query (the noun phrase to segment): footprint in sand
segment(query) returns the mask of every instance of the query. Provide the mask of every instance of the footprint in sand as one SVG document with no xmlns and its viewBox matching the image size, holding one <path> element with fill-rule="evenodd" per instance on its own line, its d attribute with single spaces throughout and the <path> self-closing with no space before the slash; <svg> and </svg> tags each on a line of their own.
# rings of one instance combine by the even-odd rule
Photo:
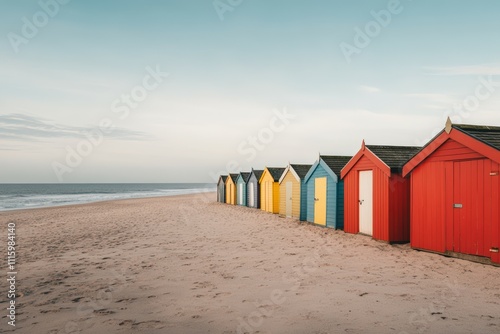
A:
<svg viewBox="0 0 500 334">
<path fill-rule="evenodd" d="M 121 299 L 116 302 L 118 303 L 127 302 L 131 302 L 137 300 L 137 298 L 130 298 L 126 299 Z"/>
<path fill-rule="evenodd" d="M 40 310 L 40 313 L 44 314 L 51 313 L 57 313 L 61 311 L 61 309 L 53 309 L 49 310 Z M 20 315 L 19 313 L 18 315 Z"/>
<path fill-rule="evenodd" d="M 223 292 L 221 293 L 216 293 L 213 297 L 213 298 L 217 298 L 223 296 L 228 296 L 232 294 L 229 292 Z"/>
<path fill-rule="evenodd" d="M 97 310 L 93 310 L 95 311 L 93 313 L 101 315 L 106 315 L 115 314 L 116 312 L 111 310 L 105 309 L 101 309 Z"/>
</svg>

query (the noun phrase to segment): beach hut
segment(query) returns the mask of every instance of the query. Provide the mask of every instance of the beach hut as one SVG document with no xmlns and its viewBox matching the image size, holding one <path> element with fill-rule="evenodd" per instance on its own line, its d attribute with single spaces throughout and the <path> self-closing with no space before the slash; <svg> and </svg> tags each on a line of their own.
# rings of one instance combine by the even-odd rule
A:
<svg viewBox="0 0 500 334">
<path fill-rule="evenodd" d="M 263 170 L 256 170 L 252 169 L 247 182 L 247 206 L 253 208 L 260 208 L 260 185 L 259 181 L 263 173 Z"/>
<path fill-rule="evenodd" d="M 404 243 L 410 241 L 409 210 L 410 198 L 409 200 L 410 183 L 408 179 L 403 178 L 402 173 L 403 165 L 421 149 L 417 147 L 393 146 L 379 146 L 365 145 L 364 140 L 361 149 L 341 171 L 341 177 L 344 181 L 345 195 L 344 199 L 345 209 L 345 217 L 344 231 L 350 233 L 361 233 L 371 236 L 375 239 L 395 243 Z"/>
<path fill-rule="evenodd" d="M 238 177 L 236 181 L 237 199 L 237 204 L 242 206 L 246 206 L 247 204 L 247 188 L 246 186 L 250 173 L 246 172 L 241 172 Z"/>
<path fill-rule="evenodd" d="M 227 175 L 221 175 L 219 178 L 217 185 L 217 201 L 223 203 L 227 202 L 226 201 L 225 192 L 225 185 L 227 177 Z"/>
<path fill-rule="evenodd" d="M 448 118 L 445 129 L 435 137 L 403 167 L 403 176 L 409 175 L 411 182 L 411 247 L 418 249 L 436 252 L 486 263 L 500 264 L 499 248 L 500 240 L 500 127 L 452 124 Z"/>
<path fill-rule="evenodd" d="M 263 172 L 259 181 L 260 185 L 261 209 L 268 212 L 279 214 L 280 197 L 280 193 L 279 180 L 285 169 L 285 168 L 266 167 Z"/>
<path fill-rule="evenodd" d="M 340 171 L 352 157 L 350 156 L 320 156 L 316 162 L 310 169 L 305 177 L 305 182 L 307 189 L 307 211 L 306 220 L 317 225 L 338 229 L 342 229 L 344 224 L 344 208 L 343 191 L 344 187 L 343 182 L 340 178 Z"/>
<path fill-rule="evenodd" d="M 237 197 L 236 190 L 236 181 L 239 175 L 240 174 L 229 174 L 229 175 L 226 180 L 226 188 L 225 186 L 226 194 L 226 202 L 227 204 L 236 205 L 236 195 Z"/>
<path fill-rule="evenodd" d="M 306 220 L 307 204 L 307 189 L 304 182 L 306 175 L 312 166 L 312 165 L 289 164 L 283 173 L 279 181 L 280 187 L 280 206 L 279 213 L 284 216 L 296 218 L 302 220 Z"/>
</svg>

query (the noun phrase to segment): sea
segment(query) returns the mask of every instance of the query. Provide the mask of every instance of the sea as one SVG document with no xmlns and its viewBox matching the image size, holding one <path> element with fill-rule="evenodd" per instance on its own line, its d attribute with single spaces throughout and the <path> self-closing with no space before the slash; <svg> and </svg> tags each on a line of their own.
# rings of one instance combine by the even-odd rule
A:
<svg viewBox="0 0 500 334">
<path fill-rule="evenodd" d="M 206 183 L 112 183 L 108 184 L 100 183 L 94 184 L 0 184 L 0 211 L 58 206 L 74 204 L 79 204 L 103 201 L 125 199 L 168 196 L 199 193 L 216 191 L 216 184 Z"/>
</svg>

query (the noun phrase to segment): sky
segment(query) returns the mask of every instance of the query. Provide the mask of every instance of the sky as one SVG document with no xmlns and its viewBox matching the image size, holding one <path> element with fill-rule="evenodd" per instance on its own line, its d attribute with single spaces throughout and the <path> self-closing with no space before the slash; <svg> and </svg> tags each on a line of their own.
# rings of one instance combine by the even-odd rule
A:
<svg viewBox="0 0 500 334">
<path fill-rule="evenodd" d="M 0 183 L 161 182 L 216 182 L 219 174 L 285 166 L 289 163 L 313 164 L 320 155 L 355 155 L 364 139 L 370 145 L 423 145 L 445 126 L 446 117 L 450 117 L 455 123 L 500 125 L 500 1 L 408 0 L 372 1 L 294 0 L 175 0 L 156 1 L 6 0 L 0 2 Z"/>
</svg>

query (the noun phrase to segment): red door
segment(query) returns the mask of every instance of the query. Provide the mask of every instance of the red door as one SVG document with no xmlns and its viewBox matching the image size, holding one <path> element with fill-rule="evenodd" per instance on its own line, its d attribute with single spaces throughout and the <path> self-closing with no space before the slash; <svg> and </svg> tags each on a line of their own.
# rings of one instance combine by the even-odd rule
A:
<svg viewBox="0 0 500 334">
<path fill-rule="evenodd" d="M 484 239 L 485 232 L 484 219 L 484 164 L 485 160 L 481 159 L 454 163 L 453 174 L 453 252 L 490 257 L 490 254 L 485 254 Z"/>
</svg>

